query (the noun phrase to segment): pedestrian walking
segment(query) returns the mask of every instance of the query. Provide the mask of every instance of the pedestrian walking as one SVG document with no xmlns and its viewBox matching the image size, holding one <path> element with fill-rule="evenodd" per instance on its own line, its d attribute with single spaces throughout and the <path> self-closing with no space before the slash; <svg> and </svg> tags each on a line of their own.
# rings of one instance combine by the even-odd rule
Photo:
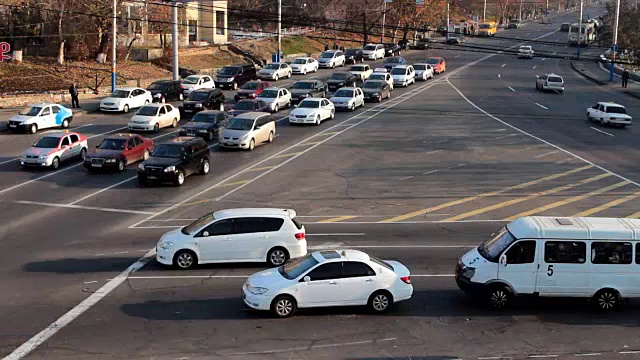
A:
<svg viewBox="0 0 640 360">
<path fill-rule="evenodd" d="M 329 45 L 327 44 L 325 44 L 325 46 L 324 50 L 327 51 L 329 50 Z"/>
<path fill-rule="evenodd" d="M 622 86 L 623 88 L 627 88 L 628 82 L 630 75 L 627 69 L 625 68 L 623 73 L 622 74 Z"/>
<path fill-rule="evenodd" d="M 75 82 L 73 82 L 71 86 L 69 88 L 69 93 L 71 97 L 72 103 L 72 108 L 80 108 L 78 96 L 78 91 L 77 86 Z"/>
</svg>

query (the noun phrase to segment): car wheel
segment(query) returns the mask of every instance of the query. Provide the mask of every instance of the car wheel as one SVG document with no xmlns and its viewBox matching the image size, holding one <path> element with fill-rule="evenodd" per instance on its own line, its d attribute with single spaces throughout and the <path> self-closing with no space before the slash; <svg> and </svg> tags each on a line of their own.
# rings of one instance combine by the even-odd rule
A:
<svg viewBox="0 0 640 360">
<path fill-rule="evenodd" d="M 355 107 L 355 102 L 354 102 L 349 109 L 351 111 L 355 111 L 356 105 Z"/>
<path fill-rule="evenodd" d="M 279 106 L 277 103 L 274 108 L 274 113 L 277 113 L 279 110 Z"/>
<path fill-rule="evenodd" d="M 605 126 L 606 124 L 605 120 L 602 118 L 600 118 L 600 122 L 599 120 L 601 126 Z"/>
<path fill-rule="evenodd" d="M 183 101 L 184 99 L 184 94 L 182 93 L 180 93 L 178 97 L 179 101 Z"/>
<path fill-rule="evenodd" d="M 613 310 L 619 306 L 620 301 L 620 297 L 617 291 L 610 289 L 604 289 L 599 291 L 594 295 L 593 300 L 595 305 L 601 310 L 605 311 L 609 311 Z"/>
<path fill-rule="evenodd" d="M 276 81 L 276 83 L 279 79 L 279 76 L 276 74 L 274 77 L 274 81 Z"/>
<path fill-rule="evenodd" d="M 129 111 L 129 106 L 125 104 L 123 108 L 123 113 L 128 113 Z"/>
<path fill-rule="evenodd" d="M 388 310 L 392 304 L 393 300 L 390 294 L 386 291 L 377 291 L 371 295 L 368 301 L 368 306 L 372 312 L 377 313 L 382 313 Z"/>
<path fill-rule="evenodd" d="M 172 128 L 176 128 L 178 124 L 178 122 L 177 118 L 174 118 L 172 122 Z"/>
<path fill-rule="evenodd" d="M 335 111 L 336 110 L 332 109 L 330 115 L 330 119 L 334 119 L 335 117 Z"/>
<path fill-rule="evenodd" d="M 175 183 L 176 186 L 180 186 L 184 184 L 185 178 L 185 174 L 182 170 L 178 170 L 176 178 Z"/>
<path fill-rule="evenodd" d="M 209 142 L 213 142 L 215 140 L 215 136 L 213 132 L 211 131 L 207 133 L 207 141 Z"/>
<path fill-rule="evenodd" d="M 306 68 L 304 71 L 303 69 L 302 75 L 306 75 L 307 73 Z"/>
<path fill-rule="evenodd" d="M 253 151 L 255 147 L 255 140 L 253 139 L 251 139 L 248 149 L 249 151 Z"/>
<path fill-rule="evenodd" d="M 55 157 L 52 162 L 52 164 L 51 166 L 54 170 L 59 168 L 60 164 L 60 159 L 57 157 Z"/>
<path fill-rule="evenodd" d="M 64 119 L 61 125 L 61 126 L 63 129 L 67 129 L 69 126 L 69 121 L 68 119 Z"/>
<path fill-rule="evenodd" d="M 37 124 L 32 124 L 29 129 L 31 134 L 35 134 L 37 132 L 38 128 Z"/>
<path fill-rule="evenodd" d="M 82 161 L 84 161 L 86 157 L 87 151 L 87 149 L 86 148 L 82 148 L 80 153 L 80 157 Z"/>
<path fill-rule="evenodd" d="M 150 154 L 149 150 L 145 150 L 145 152 L 143 154 L 142 160 L 144 161 L 148 159 L 150 156 Z"/>
<path fill-rule="evenodd" d="M 219 111 L 224 111 L 225 110 L 224 105 L 222 102 L 220 105 Z"/>
<path fill-rule="evenodd" d="M 123 160 L 119 160 L 118 163 L 118 171 L 123 172 L 125 168 L 125 164 Z"/>
<path fill-rule="evenodd" d="M 317 115 L 315 121 L 315 125 L 318 126 L 321 124 L 321 120 L 320 115 Z"/>
<path fill-rule="evenodd" d="M 149 101 L 147 100 L 145 100 L 144 105 L 148 105 L 149 103 Z"/>
<path fill-rule="evenodd" d="M 210 162 L 208 158 L 205 158 L 203 161 L 202 167 L 200 171 L 200 175 L 205 175 L 209 173 L 210 169 Z"/>
<path fill-rule="evenodd" d="M 274 139 L 274 134 L 272 130 L 269 134 L 268 140 L 267 141 L 268 143 L 272 143 Z"/>
<path fill-rule="evenodd" d="M 391 91 L 389 91 L 387 97 L 387 99 L 390 99 L 391 97 Z"/>
<path fill-rule="evenodd" d="M 158 133 L 160 128 L 158 123 L 157 122 L 154 126 L 153 132 L 156 133 Z"/>
<path fill-rule="evenodd" d="M 235 90 L 237 90 L 238 89 L 238 85 L 235 81 L 232 85 L 232 89 Z"/>
<path fill-rule="evenodd" d="M 165 102 L 166 104 L 166 100 L 164 96 L 162 96 L 160 100 L 160 103 L 164 104 Z"/>
<path fill-rule="evenodd" d="M 271 310 L 273 314 L 277 317 L 282 318 L 290 317 L 296 312 L 297 308 L 296 301 L 292 296 L 288 295 L 283 295 L 276 297 L 273 301 L 271 305 Z"/>
<path fill-rule="evenodd" d="M 173 262 L 174 267 L 181 270 L 187 270 L 191 269 L 195 267 L 197 263 L 197 256 L 193 251 L 189 250 L 180 250 L 174 255 Z"/>
<path fill-rule="evenodd" d="M 503 309 L 509 305 L 511 301 L 512 297 L 511 293 L 505 286 L 501 285 L 497 285 L 490 288 L 487 294 L 487 300 L 490 307 L 494 309 Z"/>
<path fill-rule="evenodd" d="M 267 262 L 270 266 L 275 267 L 281 266 L 286 263 L 289 258 L 289 255 L 286 249 L 279 247 L 277 247 L 270 250 L 267 255 Z"/>
<path fill-rule="evenodd" d="M 289 100 L 286 105 L 286 108 L 291 108 L 292 104 L 290 100 Z"/>
<path fill-rule="evenodd" d="M 292 73 L 290 72 L 288 72 L 287 77 L 289 80 L 292 76 Z"/>
</svg>

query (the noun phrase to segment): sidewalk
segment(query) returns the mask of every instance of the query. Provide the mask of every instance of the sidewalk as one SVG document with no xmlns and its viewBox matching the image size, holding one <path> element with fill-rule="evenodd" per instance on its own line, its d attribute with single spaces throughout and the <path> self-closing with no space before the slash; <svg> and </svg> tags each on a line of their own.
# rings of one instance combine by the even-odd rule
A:
<svg viewBox="0 0 640 360">
<path fill-rule="evenodd" d="M 99 108 L 100 102 L 103 98 L 92 98 L 88 99 L 81 99 L 80 101 L 81 109 L 71 109 L 71 103 L 64 102 L 60 104 L 72 110 L 74 118 L 80 117 L 85 115 L 89 113 L 98 112 Z M 7 131 L 7 121 L 11 116 L 15 115 L 25 107 L 16 107 L 14 108 L 8 108 L 0 109 L 0 132 Z"/>
<path fill-rule="evenodd" d="M 623 89 L 621 86 L 621 79 L 619 75 L 615 73 L 614 81 L 609 81 L 609 72 L 606 66 L 608 65 L 595 61 L 588 61 L 572 60 L 571 63 L 572 68 L 584 77 L 601 86 L 604 86 L 613 91 L 619 91 L 640 100 L 640 83 L 633 80 L 629 80 L 628 87 Z"/>
</svg>

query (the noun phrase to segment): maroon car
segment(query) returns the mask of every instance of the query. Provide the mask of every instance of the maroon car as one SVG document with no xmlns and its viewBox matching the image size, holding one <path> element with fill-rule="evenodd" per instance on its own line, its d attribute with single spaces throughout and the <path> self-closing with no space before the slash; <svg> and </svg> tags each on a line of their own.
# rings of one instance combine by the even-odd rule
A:
<svg viewBox="0 0 640 360">
<path fill-rule="evenodd" d="M 239 115 L 243 113 L 252 112 L 271 112 L 271 108 L 270 105 L 261 100 L 253 99 L 245 99 L 239 101 L 234 105 L 232 110 L 228 112 L 230 117 L 234 117 Z"/>
<path fill-rule="evenodd" d="M 268 88 L 272 85 L 268 82 L 258 80 L 250 81 L 244 84 L 237 92 L 234 97 L 234 99 L 236 102 L 242 99 L 254 99 L 266 88 Z"/>
</svg>

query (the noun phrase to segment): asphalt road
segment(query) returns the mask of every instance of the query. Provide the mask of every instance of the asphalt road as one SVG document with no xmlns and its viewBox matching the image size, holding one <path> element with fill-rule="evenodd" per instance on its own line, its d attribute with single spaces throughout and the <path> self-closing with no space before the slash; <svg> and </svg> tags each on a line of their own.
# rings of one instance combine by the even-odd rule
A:
<svg viewBox="0 0 640 360">
<path fill-rule="evenodd" d="M 342 113 L 318 127 L 292 127 L 280 120 L 276 141 L 250 152 L 214 151 L 211 174 L 188 178 L 183 187 L 138 188 L 134 165 L 121 174 L 89 175 L 74 162 L 55 171 L 22 171 L 13 159 L 38 136 L 0 134 L 0 198 L 1 206 L 0 250 L 4 255 L 0 268 L 0 355 L 25 354 L 34 359 L 138 358 L 169 359 L 277 359 L 501 359 L 540 356 L 568 359 L 578 354 L 604 359 L 635 358 L 640 347 L 637 303 L 611 314 L 597 314 L 581 301 L 526 301 L 500 314 L 486 310 L 457 290 L 452 275 L 457 258 L 514 217 L 525 214 L 638 217 L 637 129 L 602 128 L 584 120 L 584 109 L 597 101 L 610 100 L 625 104 L 631 114 L 640 113 L 638 106 L 622 94 L 604 91 L 575 74 L 565 59 L 552 57 L 521 60 L 506 54 L 490 54 L 468 51 L 472 45 L 504 49 L 530 38 L 537 53 L 568 53 L 576 49 L 564 48 L 566 33 L 552 33 L 577 14 L 560 14 L 551 25 L 533 24 L 503 32 L 495 39 L 473 39 L 464 46 L 405 53 L 410 62 L 437 54 L 447 58 L 447 72 L 430 81 L 394 91 L 391 100 L 350 113 Z M 415 297 L 384 316 L 373 316 L 360 309 L 312 310 L 282 321 L 245 308 L 238 294 L 246 276 L 265 267 L 261 264 L 206 266 L 186 273 L 167 269 L 145 257 L 162 233 L 216 209 L 247 206 L 294 207 L 305 224 L 311 249 L 348 247 L 360 249 L 382 258 L 399 260 L 409 267 L 414 278 Z M 89 114 L 74 124 L 96 144 L 107 133 L 124 130 L 128 116 Z M 563 95 L 535 92 L 535 75 L 551 72 L 564 76 L 567 89 Z M 175 136 L 174 130 L 163 130 L 156 142 Z M 311 75 L 326 78 L 328 70 Z"/>
</svg>

